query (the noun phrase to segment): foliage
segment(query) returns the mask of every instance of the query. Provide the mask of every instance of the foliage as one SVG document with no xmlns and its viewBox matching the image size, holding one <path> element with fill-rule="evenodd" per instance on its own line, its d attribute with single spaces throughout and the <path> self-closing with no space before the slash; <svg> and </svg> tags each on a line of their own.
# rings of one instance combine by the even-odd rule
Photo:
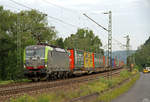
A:
<svg viewBox="0 0 150 102">
<path fill-rule="evenodd" d="M 46 93 L 35 96 L 23 96 L 16 99 L 11 99 L 14 100 L 9 102 L 23 102 L 27 100 L 27 99 L 31 99 L 27 101 L 30 102 L 68 102 L 66 101 L 73 99 L 71 98 L 75 98 L 88 95 L 96 92 L 100 92 L 106 90 L 104 89 L 108 89 L 113 86 L 114 86 L 119 83 L 123 81 L 123 80 L 127 78 L 125 75 L 130 76 L 134 75 L 133 74 L 132 72 L 132 75 L 129 71 L 129 73 L 125 71 L 123 71 L 121 75 L 121 76 L 112 77 L 112 79 L 105 79 L 104 77 L 100 77 L 99 80 L 97 80 L 82 84 L 80 84 L 79 88 L 69 87 L 69 89 L 64 91 L 65 90 L 51 91 L 50 93 Z M 119 95 L 124 92 L 130 87 L 132 87 L 130 86 L 134 84 L 133 83 L 137 80 L 137 77 L 139 77 L 139 74 L 137 74 L 136 78 L 132 78 L 129 83 L 130 85 L 128 85 L 128 83 L 124 85 L 123 87 L 122 89 L 121 87 L 119 91 L 118 89 L 113 91 L 114 94 L 109 93 L 109 92 L 105 94 L 104 95 L 104 100 L 112 95 L 112 99 L 113 98 Z M 101 100 L 101 96 L 100 98 L 97 99 L 100 100 Z M 21 99 L 24 101 L 19 101 Z M 127 88 L 123 89 L 125 87 Z M 102 96 L 102 94 L 99 95 Z M 32 101 L 33 100 L 35 101 Z"/>
<path fill-rule="evenodd" d="M 140 71 L 145 67 L 148 66 L 150 66 L 150 37 L 144 44 L 139 47 L 135 54 L 132 55 L 132 57 L 134 57 L 136 65 L 139 67 Z"/>
<path fill-rule="evenodd" d="M 13 83 L 15 81 L 11 80 L 7 80 L 9 81 L 0 81 L 0 85 L 5 85 L 6 84 Z"/>
<path fill-rule="evenodd" d="M 64 38 L 58 38 L 56 34 L 57 33 L 55 30 L 48 26 L 47 15 L 42 13 L 35 10 L 25 11 L 21 11 L 17 13 L 12 12 L 8 10 L 4 10 L 0 5 L 0 17 L 1 21 L 0 26 L 0 73 L 0 80 L 15 80 L 22 79 L 23 77 L 23 53 L 24 49 L 26 46 L 36 44 L 40 42 L 46 42 L 49 44 L 55 45 L 62 48 L 76 48 L 82 50 L 90 51 L 94 52 L 103 53 L 103 50 L 99 48 L 103 45 L 98 37 L 99 36 L 95 36 L 92 30 L 78 29 L 77 33 L 72 35 L 64 40 L 62 39 Z M 19 40 L 16 39 L 20 39 L 20 43 L 21 48 L 17 49 L 17 45 L 19 41 Z M 17 61 L 20 59 L 18 59 L 17 56 L 21 56 L 21 61 L 20 60 L 18 64 Z M 21 53 L 21 55 L 18 53 L 18 49 Z M 20 66 L 17 65 L 19 64 Z"/>
<path fill-rule="evenodd" d="M 71 34 L 71 36 L 67 37 L 64 42 L 65 46 L 65 47 L 70 48 L 74 48 L 87 51 L 101 53 L 103 54 L 104 53 L 102 49 L 99 48 L 102 46 L 101 40 L 97 37 L 99 36 L 95 36 L 92 30 L 81 29 L 77 29 L 79 30 L 74 34 Z"/>
<path fill-rule="evenodd" d="M 126 83 L 121 86 L 120 87 L 108 92 L 107 92 L 104 94 L 100 96 L 99 97 L 95 102 L 98 102 L 103 101 L 101 102 L 105 101 L 103 102 L 109 102 L 114 99 L 118 96 L 121 95 L 121 94 L 126 92 L 126 90 L 127 92 L 129 88 L 135 83 L 137 79 L 139 79 L 140 76 L 138 72 L 138 74 L 130 80 L 128 80 L 130 81 Z"/>
<path fill-rule="evenodd" d="M 134 67 L 133 71 L 139 71 L 140 69 L 141 68 L 137 65 L 134 65 Z"/>
<path fill-rule="evenodd" d="M 129 71 L 125 70 L 121 72 L 120 73 L 120 77 L 126 78 L 130 78 L 129 77 L 131 73 Z"/>
<path fill-rule="evenodd" d="M 26 82 L 30 82 L 32 80 L 24 79 L 20 79 L 18 80 L 14 80 L 16 81 L 12 80 L 2 81 L 0 81 L 0 85 L 3 85 L 12 83 L 16 83 L 17 81 L 17 83 Z"/>
<path fill-rule="evenodd" d="M 55 41 L 55 45 L 61 48 L 65 48 L 65 47 L 64 43 L 63 38 L 59 38 Z"/>
<path fill-rule="evenodd" d="M 21 50 L 23 56 L 23 50 L 26 46 L 38 43 L 39 41 L 43 42 L 47 41 L 49 43 L 53 42 L 56 38 L 56 32 L 49 27 L 47 23 L 46 16 L 46 15 L 36 11 L 37 10 L 26 11 L 22 11 L 18 13 L 14 13 L 8 10 L 4 10 L 3 7 L 0 7 L 0 17 L 1 21 L 0 26 L 0 60 L 1 58 L 0 65 L 0 79 L 5 80 L 14 80 L 22 78 L 23 72 L 23 63 L 19 63 L 21 64 L 21 67 L 16 66 L 17 64 L 17 38 L 18 36 L 21 40 L 21 48 L 18 50 Z"/>
</svg>

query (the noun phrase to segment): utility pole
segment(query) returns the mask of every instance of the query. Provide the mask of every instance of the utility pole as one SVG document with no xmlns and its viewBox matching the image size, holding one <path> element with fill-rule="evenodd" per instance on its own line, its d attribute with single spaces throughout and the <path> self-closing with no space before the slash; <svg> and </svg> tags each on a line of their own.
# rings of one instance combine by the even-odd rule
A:
<svg viewBox="0 0 150 102">
<path fill-rule="evenodd" d="M 22 20 L 21 21 L 22 15 L 18 14 L 17 19 L 17 68 L 21 68 L 22 61 L 21 50 L 21 33 L 23 32 L 20 32 L 21 28 L 21 24 L 20 24 Z"/>
<path fill-rule="evenodd" d="M 82 14 L 85 16 L 96 24 L 100 27 L 104 29 L 104 30 L 108 32 L 108 59 L 109 67 L 111 71 L 111 78 L 112 76 L 112 13 L 110 10 L 109 12 L 105 12 L 102 14 L 108 14 L 109 16 L 109 18 L 108 29 L 104 27 L 91 18 L 85 14 Z"/>
<path fill-rule="evenodd" d="M 109 16 L 108 30 L 108 57 L 110 60 L 109 65 L 110 63 L 111 76 L 112 78 L 112 14 L 110 10 L 109 12 L 105 12 L 104 14 L 108 14 Z"/>
<path fill-rule="evenodd" d="M 127 66 L 128 64 L 130 68 L 130 72 L 132 70 L 129 64 L 130 59 L 129 55 L 130 45 L 130 39 L 128 34 L 126 37 L 125 35 L 126 41 L 127 39 L 126 44 L 126 50 L 127 62 Z M 128 60 L 128 58 L 129 58 L 129 59 Z"/>
</svg>

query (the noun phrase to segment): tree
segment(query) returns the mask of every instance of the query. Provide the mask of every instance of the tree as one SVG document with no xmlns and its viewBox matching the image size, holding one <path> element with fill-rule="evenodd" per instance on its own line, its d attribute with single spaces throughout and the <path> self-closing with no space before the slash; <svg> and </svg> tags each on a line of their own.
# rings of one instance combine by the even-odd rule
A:
<svg viewBox="0 0 150 102">
<path fill-rule="evenodd" d="M 23 51 L 25 47 L 29 45 L 36 44 L 40 41 L 43 42 L 47 41 L 49 43 L 54 42 L 55 39 L 56 41 L 56 32 L 49 27 L 47 21 L 46 15 L 39 12 L 35 10 L 27 11 L 22 11 L 18 13 L 14 13 L 8 10 L 4 10 L 3 7 L 0 7 L 0 17 L 1 21 L 0 26 L 0 79 L 4 80 L 9 79 L 15 79 L 23 73 L 23 63 L 21 63 L 21 68 L 16 66 L 17 64 L 17 34 L 21 35 L 20 36 L 21 42 L 21 47 L 20 49 L 22 53 L 22 58 L 23 56 Z"/>
<path fill-rule="evenodd" d="M 61 48 L 65 48 L 63 38 L 58 38 L 55 43 L 57 43 L 55 45 Z"/>
<path fill-rule="evenodd" d="M 66 48 L 74 48 L 87 51 L 101 53 L 103 54 L 103 50 L 100 48 L 102 45 L 101 40 L 97 37 L 99 36 L 95 36 L 92 30 L 80 29 L 78 29 L 76 33 L 77 34 L 71 34 L 71 36 L 67 37 L 64 42 Z"/>
<path fill-rule="evenodd" d="M 140 68 L 143 68 L 147 66 L 150 66 L 150 37 L 144 44 L 139 47 L 135 54 L 131 55 L 134 57 L 135 57 L 135 61 L 138 66 L 140 66 Z"/>
</svg>

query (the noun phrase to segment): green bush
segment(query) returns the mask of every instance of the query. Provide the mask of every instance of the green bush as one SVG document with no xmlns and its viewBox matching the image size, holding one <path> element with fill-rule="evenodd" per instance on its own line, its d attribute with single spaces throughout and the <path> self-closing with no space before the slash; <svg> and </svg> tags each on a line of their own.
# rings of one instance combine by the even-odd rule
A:
<svg viewBox="0 0 150 102">
<path fill-rule="evenodd" d="M 142 67 L 141 69 L 138 65 L 134 65 L 134 70 L 142 71 Z"/>
<path fill-rule="evenodd" d="M 120 77 L 123 78 L 130 78 L 128 77 L 132 74 L 128 71 L 126 70 L 120 72 Z"/>
</svg>

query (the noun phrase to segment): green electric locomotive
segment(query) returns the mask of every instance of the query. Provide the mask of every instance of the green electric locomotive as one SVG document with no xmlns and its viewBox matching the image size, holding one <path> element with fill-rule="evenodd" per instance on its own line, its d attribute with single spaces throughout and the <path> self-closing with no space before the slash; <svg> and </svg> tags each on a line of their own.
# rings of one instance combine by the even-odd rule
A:
<svg viewBox="0 0 150 102">
<path fill-rule="evenodd" d="M 60 77 L 68 75 L 67 73 L 70 71 L 69 68 L 69 56 L 67 51 L 63 49 L 59 48 L 52 47 L 47 45 L 31 45 L 26 47 L 24 53 L 24 69 L 25 67 L 24 75 L 30 79 L 34 81 L 41 80 L 42 78 L 42 80 L 50 78 Z"/>
</svg>

